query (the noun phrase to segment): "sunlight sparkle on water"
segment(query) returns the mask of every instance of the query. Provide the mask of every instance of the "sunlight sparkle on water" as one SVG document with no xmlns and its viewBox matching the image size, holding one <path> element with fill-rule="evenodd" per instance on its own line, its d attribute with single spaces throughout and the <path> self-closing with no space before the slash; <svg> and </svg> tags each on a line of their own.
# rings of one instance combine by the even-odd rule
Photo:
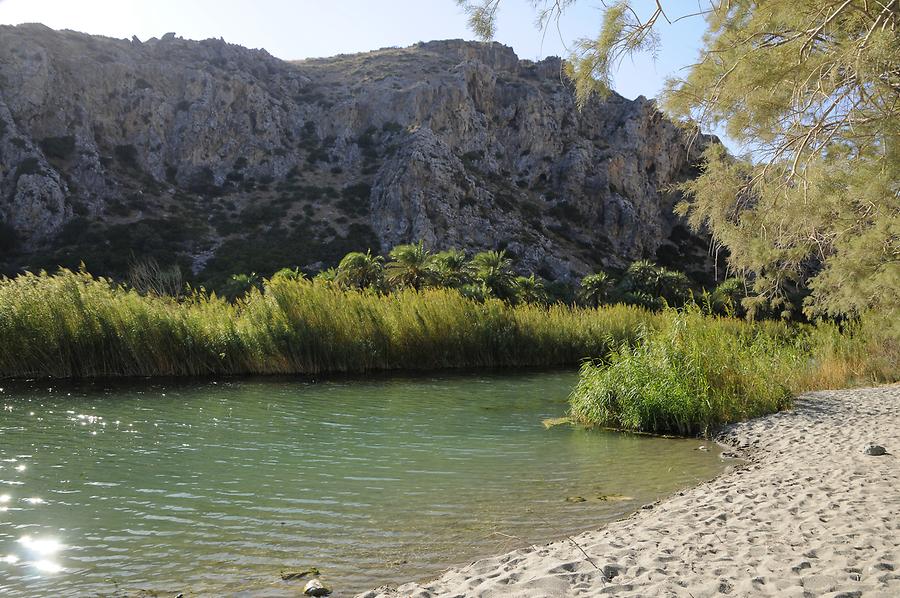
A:
<svg viewBox="0 0 900 598">
<path fill-rule="evenodd" d="M 0 495 L 0 503 L 5 503 L 10 501 L 12 497 L 8 494 L 2 494 L 4 495 Z"/>
<path fill-rule="evenodd" d="M 62 567 L 57 563 L 43 559 L 45 560 L 40 560 L 33 563 L 36 568 L 42 571 L 49 573 L 56 573 L 62 570 Z"/>
<path fill-rule="evenodd" d="M 40 504 L 44 502 L 43 498 L 37 497 L 30 497 L 23 500 L 31 504 Z"/>
<path fill-rule="evenodd" d="M 53 554 L 61 550 L 63 546 L 58 539 L 50 537 L 46 538 L 34 538 L 28 535 L 20 537 L 18 541 L 24 548 L 37 553 L 43 556 Z"/>
<path fill-rule="evenodd" d="M 19 561 L 19 557 L 13 554 L 9 554 L 2 558 L 3 563 L 4 562 L 10 564 L 15 564 Z"/>
</svg>

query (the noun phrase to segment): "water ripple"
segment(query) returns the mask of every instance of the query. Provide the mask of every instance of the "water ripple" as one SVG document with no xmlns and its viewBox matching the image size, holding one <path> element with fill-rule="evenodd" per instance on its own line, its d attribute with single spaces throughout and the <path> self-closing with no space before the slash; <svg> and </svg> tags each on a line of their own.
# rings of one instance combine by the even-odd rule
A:
<svg viewBox="0 0 900 598">
<path fill-rule="evenodd" d="M 381 584 L 434 575 L 443 568 L 489 554 L 555 538 L 612 519 L 675 489 L 714 475 L 720 467 L 715 453 L 694 450 L 699 443 L 634 437 L 568 428 L 543 429 L 541 419 L 562 415 L 575 374 L 568 373 L 347 380 L 315 384 L 278 380 L 207 383 L 100 383 L 50 391 L 38 385 L 5 388 L 0 471 L 0 594 L 73 596 L 138 592 L 266 595 L 295 595 L 297 587 L 280 582 L 279 571 L 315 565 L 324 571 L 340 596 Z M 583 503 L 565 502 L 572 494 L 587 498 Z M 622 500 L 600 500 L 605 495 L 622 495 Z"/>
</svg>

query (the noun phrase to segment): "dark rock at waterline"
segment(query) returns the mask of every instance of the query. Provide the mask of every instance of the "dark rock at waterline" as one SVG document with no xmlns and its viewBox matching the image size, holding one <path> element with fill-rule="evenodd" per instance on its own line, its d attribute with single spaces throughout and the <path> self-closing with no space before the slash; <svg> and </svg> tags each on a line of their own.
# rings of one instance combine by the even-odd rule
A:
<svg viewBox="0 0 900 598">
<path fill-rule="evenodd" d="M 332 592 L 332 590 L 326 587 L 317 579 L 313 579 L 308 582 L 304 588 L 304 594 L 308 596 L 317 597 L 329 596 Z"/>
<path fill-rule="evenodd" d="M 585 498 L 581 496 L 570 496 L 565 499 L 566 502 L 573 503 L 577 503 L 586 502 L 586 498 Z"/>
<path fill-rule="evenodd" d="M 864 450 L 864 454 L 872 456 L 881 456 L 887 454 L 886 449 L 882 446 L 874 444 L 869 444 Z"/>
</svg>

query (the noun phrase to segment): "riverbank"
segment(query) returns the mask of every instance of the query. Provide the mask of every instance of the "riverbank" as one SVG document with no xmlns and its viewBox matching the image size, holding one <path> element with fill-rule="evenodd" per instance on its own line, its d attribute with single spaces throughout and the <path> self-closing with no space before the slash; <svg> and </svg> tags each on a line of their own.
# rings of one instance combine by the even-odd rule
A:
<svg viewBox="0 0 900 598">
<path fill-rule="evenodd" d="M 424 584 L 405 584 L 396 589 L 382 587 L 359 596 L 367 598 L 454 596 L 505 596 L 528 597 L 611 595 L 622 596 L 824 596 L 900 596 L 900 470 L 900 384 L 875 388 L 807 393 L 797 399 L 793 409 L 727 427 L 717 438 L 749 463 L 599 530 L 586 532 L 573 538 L 477 561 Z M 870 457 L 862 452 L 869 442 L 885 446 L 890 454 Z"/>
</svg>

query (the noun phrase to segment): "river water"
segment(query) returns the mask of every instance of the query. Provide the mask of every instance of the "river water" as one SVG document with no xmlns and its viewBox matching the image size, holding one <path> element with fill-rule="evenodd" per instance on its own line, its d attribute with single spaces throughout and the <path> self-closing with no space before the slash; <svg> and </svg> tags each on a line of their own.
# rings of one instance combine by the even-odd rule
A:
<svg viewBox="0 0 900 598">
<path fill-rule="evenodd" d="M 716 475 L 722 469 L 717 450 L 697 451 L 702 442 L 626 435 L 561 425 L 546 429 L 541 420 L 564 415 L 575 372 L 513 372 L 313 381 L 258 379 L 209 382 L 137 381 L 59 386 L 48 382 L 0 383 L 0 580 L 0 594 L 35 596 L 230 594 L 253 596 L 297 595 L 304 582 L 282 581 L 280 573 L 315 566 L 340 597 L 383 584 L 433 577 L 448 566 L 464 564 L 479 557 L 545 542 L 619 518 L 648 502 Z"/>
</svg>

